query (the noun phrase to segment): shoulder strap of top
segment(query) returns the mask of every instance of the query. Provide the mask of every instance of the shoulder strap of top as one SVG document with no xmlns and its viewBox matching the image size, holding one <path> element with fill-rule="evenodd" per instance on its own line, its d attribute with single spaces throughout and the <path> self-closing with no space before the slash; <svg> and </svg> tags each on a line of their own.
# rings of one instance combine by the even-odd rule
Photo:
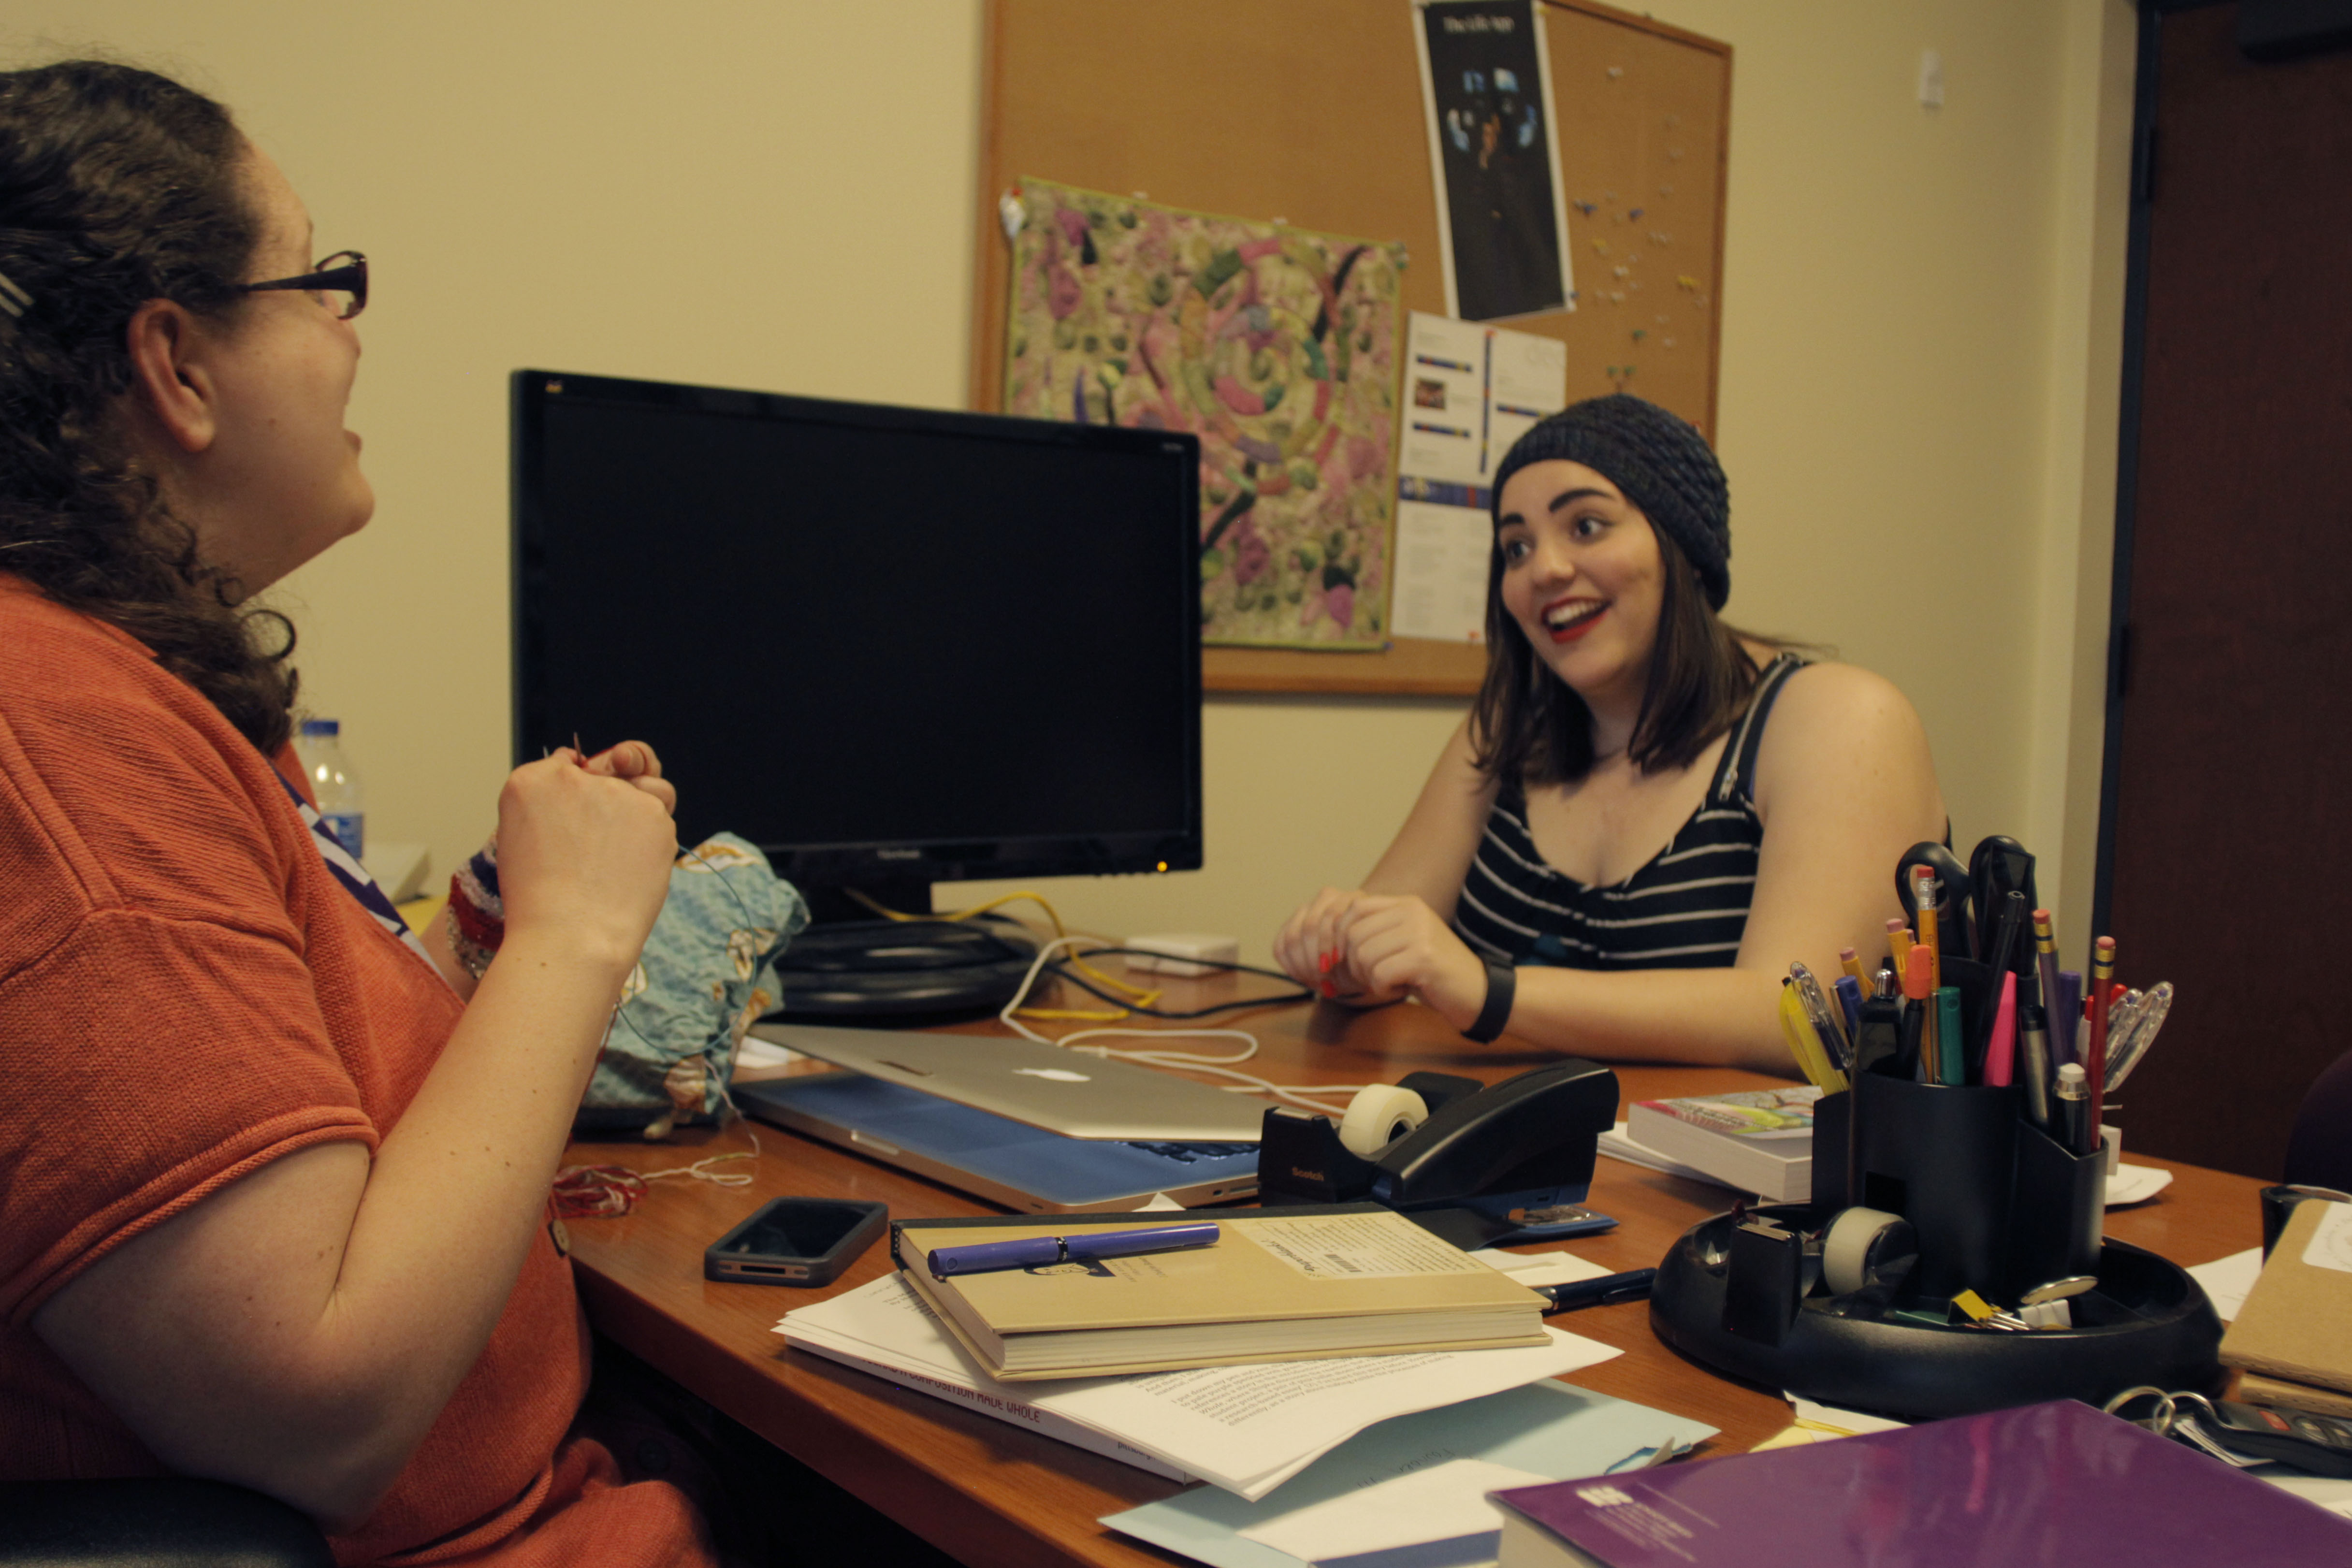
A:
<svg viewBox="0 0 2352 1568">
<path fill-rule="evenodd" d="M 1807 662 L 1785 651 L 1775 658 L 1761 673 L 1752 691 L 1748 710 L 1732 728 L 1709 795 L 1717 805 L 1753 797 L 1756 763 L 1769 713 L 1787 679 Z"/>
</svg>

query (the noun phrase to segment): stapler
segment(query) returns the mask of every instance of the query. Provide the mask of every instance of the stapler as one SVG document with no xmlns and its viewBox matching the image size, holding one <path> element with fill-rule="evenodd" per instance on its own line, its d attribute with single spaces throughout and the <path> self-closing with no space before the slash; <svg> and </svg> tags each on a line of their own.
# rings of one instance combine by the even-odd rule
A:
<svg viewBox="0 0 2352 1568">
<path fill-rule="evenodd" d="M 1420 1094 L 1431 1111 L 1424 1122 L 1367 1158 L 1346 1149 L 1330 1118 L 1286 1107 L 1269 1108 L 1263 1121 L 1259 1172 L 1260 1201 L 1266 1205 L 1374 1201 L 1404 1214 L 1425 1228 L 1467 1249 L 1509 1241 L 1537 1240 L 1606 1228 L 1616 1222 L 1581 1207 L 1590 1189 L 1600 1133 L 1612 1126 L 1620 1092 L 1613 1072 L 1588 1060 L 1568 1058 L 1487 1086 L 1460 1076 L 1422 1072 L 1400 1079 L 1399 1086 Z"/>
</svg>

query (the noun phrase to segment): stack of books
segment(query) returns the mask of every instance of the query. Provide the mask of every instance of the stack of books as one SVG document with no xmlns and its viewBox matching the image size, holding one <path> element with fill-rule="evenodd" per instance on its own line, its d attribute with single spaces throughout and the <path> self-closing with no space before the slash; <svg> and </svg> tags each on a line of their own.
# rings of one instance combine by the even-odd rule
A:
<svg viewBox="0 0 2352 1568">
<path fill-rule="evenodd" d="M 991 1376 L 1004 1381 L 1145 1373 L 1246 1363 L 1542 1345 L 1545 1299 L 1389 1209 L 1365 1205 L 1294 1213 L 1275 1210 L 1220 1218 L 1221 1237 L 1213 1246 L 1050 1267 L 935 1277 L 927 1263 L 931 1248 L 1055 1236 L 1069 1229 L 1072 1218 L 901 1221 L 893 1226 L 893 1252 L 907 1279 Z M 1186 1215 L 1164 1223 L 1198 1224 Z"/>
<path fill-rule="evenodd" d="M 1809 1201 L 1811 1188 L 1813 1106 L 1822 1092 L 1811 1085 L 1775 1089 L 1638 1102 L 1633 1108 L 1623 1131 L 1602 1135 L 1600 1151 L 1630 1162 L 1714 1181 L 1777 1203 Z"/>
<path fill-rule="evenodd" d="M 2246 1402 L 2352 1418 L 2352 1204 L 2306 1200 L 2295 1207 L 2263 1269 L 2225 1333 L 2220 1352 L 2223 1363 L 2241 1370 L 2236 1397 Z"/>
</svg>

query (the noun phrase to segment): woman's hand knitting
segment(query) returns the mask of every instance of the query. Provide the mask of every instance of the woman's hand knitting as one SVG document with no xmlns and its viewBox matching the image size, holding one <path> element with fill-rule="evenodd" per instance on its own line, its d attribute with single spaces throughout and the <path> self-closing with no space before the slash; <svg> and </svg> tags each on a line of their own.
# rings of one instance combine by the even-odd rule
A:
<svg viewBox="0 0 2352 1568">
<path fill-rule="evenodd" d="M 591 760 L 566 747 L 511 773 L 499 798 L 499 861 L 506 924 L 505 954 L 541 938 L 554 941 L 567 958 L 595 963 L 623 973 L 635 963 L 666 896 L 677 837 L 669 812 L 676 797 L 649 746 L 629 742 Z"/>
</svg>

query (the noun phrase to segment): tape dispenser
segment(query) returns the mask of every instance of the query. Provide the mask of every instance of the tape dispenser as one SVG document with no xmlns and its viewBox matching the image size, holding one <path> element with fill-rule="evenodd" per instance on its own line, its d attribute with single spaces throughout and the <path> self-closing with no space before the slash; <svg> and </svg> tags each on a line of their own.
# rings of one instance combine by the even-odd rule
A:
<svg viewBox="0 0 2352 1568">
<path fill-rule="evenodd" d="M 1620 1092 L 1613 1071 L 1588 1060 L 1567 1058 L 1489 1085 L 1457 1075 L 1422 1071 L 1359 1091 L 1340 1120 L 1285 1105 L 1269 1108 L 1263 1121 L 1259 1171 L 1260 1202 L 1266 1206 L 1377 1201 L 1465 1248 L 1590 1232 L 1616 1223 L 1580 1206 L 1589 1193 L 1600 1133 L 1612 1126 Z"/>
</svg>

